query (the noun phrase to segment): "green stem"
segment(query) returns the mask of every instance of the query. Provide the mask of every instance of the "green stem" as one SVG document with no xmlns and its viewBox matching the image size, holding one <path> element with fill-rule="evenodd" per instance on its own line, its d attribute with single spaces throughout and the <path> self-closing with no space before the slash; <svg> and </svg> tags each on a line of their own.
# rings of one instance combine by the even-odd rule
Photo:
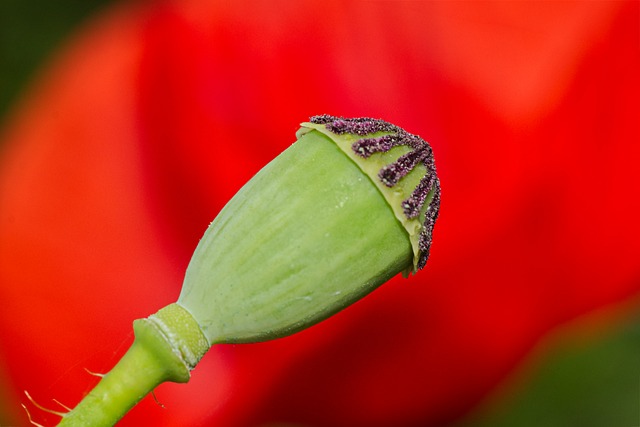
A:
<svg viewBox="0 0 640 427">
<path fill-rule="evenodd" d="M 148 318 L 135 320 L 133 325 L 135 336 L 134 343 L 111 371 L 105 375 L 95 388 L 69 413 L 65 414 L 59 426 L 69 427 L 76 426 L 112 426 L 145 396 L 160 384 L 167 381 L 182 383 L 189 381 L 191 371 L 210 346 L 197 323 L 188 311 L 178 304 L 171 304 Z"/>
</svg>

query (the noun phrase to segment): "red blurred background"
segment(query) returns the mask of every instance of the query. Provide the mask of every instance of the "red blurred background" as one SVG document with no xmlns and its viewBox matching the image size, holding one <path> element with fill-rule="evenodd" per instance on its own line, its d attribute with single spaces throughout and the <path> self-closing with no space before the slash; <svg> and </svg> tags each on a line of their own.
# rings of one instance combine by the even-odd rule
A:
<svg viewBox="0 0 640 427">
<path fill-rule="evenodd" d="M 432 143 L 442 184 L 442 206 L 430 260 L 425 271 L 409 279 L 396 278 L 359 303 L 318 326 L 291 337 L 264 344 L 214 347 L 195 371 L 189 385 L 164 385 L 155 392 L 164 409 L 148 397 L 123 420 L 122 425 L 194 425 L 249 426 L 286 423 L 314 426 L 452 426 L 485 402 L 504 401 L 499 417 L 532 422 L 530 402 L 564 402 L 557 411 L 587 413 L 594 405 L 578 396 L 581 386 L 559 390 L 558 385 L 589 375 L 604 356 L 621 362 L 620 378 L 637 378 L 635 390 L 624 381 L 619 396 L 640 396 L 640 372 L 626 355 L 638 350 L 636 330 L 637 295 L 640 288 L 640 234 L 637 166 L 640 161 L 640 9 L 638 2 L 537 2 L 281 1 L 244 2 L 160 1 L 113 3 L 75 30 L 6 116 L 1 136 L 0 185 L 0 380 L 7 398 L 2 406 L 7 424 L 28 424 L 19 402 L 26 404 L 37 421 L 52 425 L 57 419 L 34 408 L 22 394 L 25 389 L 44 406 L 55 406 L 51 398 L 72 407 L 97 380 L 84 371 L 106 372 L 131 341 L 131 320 L 149 315 L 177 298 L 186 265 L 203 231 L 222 206 L 262 166 L 293 142 L 298 123 L 315 114 L 383 117 Z M 537 344 L 558 328 L 576 319 L 586 325 L 554 342 L 587 342 L 557 351 Z M 640 401 L 602 410 L 623 415 L 614 422 L 634 423 Z M 536 360 L 527 379 L 509 380 L 525 360 Z M 581 359 L 585 370 L 563 379 Z M 520 406 L 504 395 L 524 392 Z M 514 381 L 535 391 L 515 391 Z"/>
</svg>

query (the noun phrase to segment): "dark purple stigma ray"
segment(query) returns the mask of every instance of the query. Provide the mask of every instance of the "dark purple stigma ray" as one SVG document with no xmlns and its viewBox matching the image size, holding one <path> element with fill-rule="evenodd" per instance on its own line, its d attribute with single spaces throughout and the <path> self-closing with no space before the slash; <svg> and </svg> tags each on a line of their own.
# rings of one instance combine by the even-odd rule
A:
<svg viewBox="0 0 640 427">
<path fill-rule="evenodd" d="M 394 135 L 385 135 L 377 138 L 366 138 L 356 141 L 352 146 L 353 151 L 360 157 L 367 158 L 376 153 L 389 151 L 392 148 L 402 143 L 401 139 Z"/>
<path fill-rule="evenodd" d="M 392 163 L 383 167 L 378 173 L 378 177 L 385 186 L 392 187 L 422 162 L 426 169 L 426 174 L 413 191 L 410 197 L 402 202 L 403 211 L 408 220 L 419 216 L 430 193 L 433 192 L 433 196 L 425 211 L 425 217 L 418 244 L 420 251 L 417 265 L 419 270 L 425 266 L 429 256 L 434 225 L 439 214 L 440 200 L 440 183 L 436 173 L 435 163 L 431 147 L 425 140 L 383 120 L 370 118 L 346 118 L 327 115 L 320 115 L 309 118 L 312 123 L 324 125 L 330 132 L 340 135 L 351 134 L 364 137 L 352 144 L 352 149 L 357 156 L 367 158 L 375 153 L 388 151 L 395 146 L 404 145 L 413 149 Z M 377 132 L 385 132 L 390 134 L 377 137 L 365 137 Z"/>
<path fill-rule="evenodd" d="M 426 210 L 425 215 L 424 225 L 419 238 L 419 242 L 420 254 L 417 266 L 419 270 L 425 267 L 429 257 L 435 223 L 439 215 L 440 203 L 440 198 L 441 192 L 439 179 L 435 177 L 434 188 L 433 186 L 434 195 Z"/>
<path fill-rule="evenodd" d="M 405 176 L 414 169 L 417 164 L 425 159 L 429 154 L 427 150 L 421 149 L 423 150 L 413 150 L 401 156 L 394 162 L 382 168 L 379 173 L 378 176 L 387 187 L 392 187 L 398 183 L 400 179 Z"/>
<path fill-rule="evenodd" d="M 378 132 L 398 132 L 400 128 L 392 124 L 382 120 L 364 117 L 360 118 L 350 119 L 328 115 L 319 115 L 310 118 L 311 123 L 325 125 L 328 130 L 336 134 L 342 135 L 346 133 L 358 135 L 362 136 Z"/>
<path fill-rule="evenodd" d="M 406 217 L 410 219 L 418 217 L 428 195 L 432 188 L 434 188 L 436 179 L 433 174 L 426 174 L 421 180 L 412 193 L 410 197 L 402 202 L 402 206 Z"/>
</svg>

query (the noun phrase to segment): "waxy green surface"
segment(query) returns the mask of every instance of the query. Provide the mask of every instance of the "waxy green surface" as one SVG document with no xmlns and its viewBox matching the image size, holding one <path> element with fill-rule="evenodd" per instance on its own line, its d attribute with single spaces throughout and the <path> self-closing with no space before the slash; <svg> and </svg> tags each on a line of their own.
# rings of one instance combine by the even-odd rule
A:
<svg viewBox="0 0 640 427">
<path fill-rule="evenodd" d="M 229 202 L 212 223 L 197 247 L 186 274 L 182 292 L 178 302 L 194 316 L 211 344 L 225 342 L 254 342 L 285 336 L 312 325 L 353 303 L 401 271 L 410 270 L 413 265 L 413 252 L 408 234 L 377 187 L 331 138 L 315 129 L 300 134 L 299 140 L 262 170 Z"/>
</svg>

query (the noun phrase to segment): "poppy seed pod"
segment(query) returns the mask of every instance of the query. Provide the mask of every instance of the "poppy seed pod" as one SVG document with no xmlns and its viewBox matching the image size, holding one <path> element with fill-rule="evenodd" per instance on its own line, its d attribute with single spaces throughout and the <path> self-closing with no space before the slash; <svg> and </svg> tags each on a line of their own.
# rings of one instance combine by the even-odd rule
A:
<svg viewBox="0 0 640 427">
<path fill-rule="evenodd" d="M 252 342 L 281 337 L 309 326 L 346 307 L 402 271 L 407 273 L 425 265 L 428 256 L 433 225 L 438 212 L 439 185 L 429 144 L 384 121 L 369 119 L 346 119 L 329 116 L 315 116 L 297 132 L 298 141 L 258 173 L 223 209 L 208 229 L 192 257 L 178 302 L 194 316 L 210 343 L 231 342 Z"/>
<path fill-rule="evenodd" d="M 229 202 L 210 225 L 198 245 L 188 267 L 179 299 L 151 316 L 134 321 L 135 341 L 123 358 L 71 412 L 62 415 L 61 425 L 112 425 L 153 388 L 164 381 L 185 382 L 200 359 L 213 344 L 257 342 L 284 336 L 313 325 L 356 301 L 400 272 L 409 274 L 423 268 L 428 258 L 433 228 L 439 209 L 440 187 L 430 146 L 422 139 L 384 121 L 366 118 L 348 119 L 325 115 L 312 117 L 297 133 L 298 140 L 251 179 Z"/>
</svg>

